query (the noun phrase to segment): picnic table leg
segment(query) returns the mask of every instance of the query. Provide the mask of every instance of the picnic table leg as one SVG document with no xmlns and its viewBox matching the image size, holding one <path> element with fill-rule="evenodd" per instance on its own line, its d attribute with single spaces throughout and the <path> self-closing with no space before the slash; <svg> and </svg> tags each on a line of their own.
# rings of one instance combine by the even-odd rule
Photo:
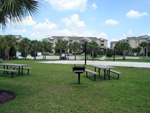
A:
<svg viewBox="0 0 150 113">
<path fill-rule="evenodd" d="M 95 68 L 95 73 L 96 71 L 96 66 Z"/>
<path fill-rule="evenodd" d="M 19 77 L 20 75 L 20 65 L 19 67 Z"/>
<path fill-rule="evenodd" d="M 106 77 L 106 69 L 104 69 L 104 81 Z"/>
<path fill-rule="evenodd" d="M 108 76 L 110 81 L 110 68 L 108 71 Z"/>
<path fill-rule="evenodd" d="M 22 77 L 23 75 L 23 65 L 22 67 Z"/>
<path fill-rule="evenodd" d="M 99 69 L 98 73 L 99 71 L 99 77 L 100 75 L 100 67 Z"/>
<path fill-rule="evenodd" d="M 3 66 L 4 68 L 5 69 L 5 65 Z M 5 70 L 4 72 L 5 75 Z"/>
<path fill-rule="evenodd" d="M 13 72 L 11 72 L 12 77 L 13 79 Z"/>
<path fill-rule="evenodd" d="M 96 81 L 96 75 L 94 73 L 94 81 Z"/>
<path fill-rule="evenodd" d="M 7 65 L 7 70 L 8 70 L 8 66 Z M 8 71 L 7 72 L 8 75 Z"/>
<path fill-rule="evenodd" d="M 78 73 L 78 84 L 80 84 L 80 73 Z"/>
<path fill-rule="evenodd" d="M 29 68 L 28 70 L 28 76 L 29 74 Z"/>
<path fill-rule="evenodd" d="M 86 70 L 86 77 L 88 77 L 88 72 Z"/>
</svg>

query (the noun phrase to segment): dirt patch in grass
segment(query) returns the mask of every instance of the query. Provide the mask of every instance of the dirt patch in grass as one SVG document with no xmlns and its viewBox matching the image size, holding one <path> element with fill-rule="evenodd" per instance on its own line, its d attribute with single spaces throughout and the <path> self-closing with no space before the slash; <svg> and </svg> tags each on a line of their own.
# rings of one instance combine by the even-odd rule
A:
<svg viewBox="0 0 150 113">
<path fill-rule="evenodd" d="M 10 101 L 15 99 L 16 95 L 13 93 L 9 91 L 0 90 L 0 104 L 3 104 Z"/>
</svg>

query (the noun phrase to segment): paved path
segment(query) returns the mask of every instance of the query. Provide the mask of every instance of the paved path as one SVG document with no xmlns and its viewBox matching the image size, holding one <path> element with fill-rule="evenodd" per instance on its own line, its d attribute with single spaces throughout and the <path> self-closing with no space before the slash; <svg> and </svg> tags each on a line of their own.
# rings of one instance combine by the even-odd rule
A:
<svg viewBox="0 0 150 113">
<path fill-rule="evenodd" d="M 46 56 L 46 59 L 54 59 L 59 60 L 59 56 Z M 84 59 L 84 56 L 76 56 L 76 58 L 77 60 Z M 75 58 L 75 56 L 69 56 L 69 59 L 74 60 Z M 43 59 L 43 56 L 37 56 L 36 59 Z M 28 54 L 27 59 L 35 59 L 29 55 Z M 18 58 L 23 58 L 19 56 Z"/>
<path fill-rule="evenodd" d="M 133 67 L 146 68 L 150 68 L 150 63 L 135 62 L 124 62 L 110 61 L 87 61 L 87 65 L 103 65 L 116 66 L 120 66 Z M 62 60 L 64 61 L 60 60 L 62 61 L 49 61 L 35 62 L 38 63 L 44 63 L 59 64 L 83 64 L 86 62 L 82 61 L 70 61 Z"/>
</svg>

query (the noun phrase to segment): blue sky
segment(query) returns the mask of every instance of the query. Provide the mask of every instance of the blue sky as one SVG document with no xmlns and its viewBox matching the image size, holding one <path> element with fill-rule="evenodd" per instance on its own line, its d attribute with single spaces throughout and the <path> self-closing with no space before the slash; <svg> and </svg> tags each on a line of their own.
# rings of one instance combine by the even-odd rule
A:
<svg viewBox="0 0 150 113">
<path fill-rule="evenodd" d="M 52 36 L 82 36 L 86 37 L 91 36 L 108 39 L 108 46 L 111 41 L 116 41 L 128 37 L 133 36 L 150 35 L 150 0 L 39 0 L 39 9 L 37 13 L 36 13 L 32 19 L 30 16 L 24 18 L 21 24 L 15 25 L 12 23 L 8 23 L 7 27 L 4 31 L 0 30 L 0 34 L 7 34 L 20 35 L 28 38 L 32 40 L 35 39 L 40 40 L 47 37 Z"/>
</svg>

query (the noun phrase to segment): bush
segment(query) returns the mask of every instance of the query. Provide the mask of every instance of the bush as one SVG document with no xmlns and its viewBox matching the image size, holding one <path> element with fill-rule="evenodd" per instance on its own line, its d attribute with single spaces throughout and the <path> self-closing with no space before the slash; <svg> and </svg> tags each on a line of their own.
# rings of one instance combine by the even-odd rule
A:
<svg viewBox="0 0 150 113">
<path fill-rule="evenodd" d="M 110 50 L 109 47 L 106 51 L 106 56 L 108 57 L 112 57 L 113 52 L 111 48 Z"/>
<path fill-rule="evenodd" d="M 13 57 L 17 56 L 16 55 L 16 49 L 13 47 L 11 47 L 9 53 L 10 58 L 13 59 Z"/>
<path fill-rule="evenodd" d="M 30 53 L 33 58 L 34 56 L 34 51 L 30 51 L 32 52 Z M 36 55 L 37 57 L 37 53 L 36 51 Z"/>
</svg>

